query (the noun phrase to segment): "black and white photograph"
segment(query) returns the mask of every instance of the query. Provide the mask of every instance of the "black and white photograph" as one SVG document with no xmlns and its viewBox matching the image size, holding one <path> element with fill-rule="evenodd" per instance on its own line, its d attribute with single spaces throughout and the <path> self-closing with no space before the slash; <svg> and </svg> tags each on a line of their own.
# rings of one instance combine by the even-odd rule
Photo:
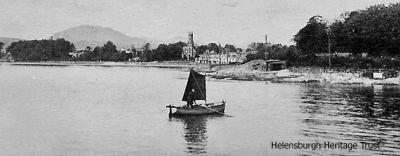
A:
<svg viewBox="0 0 400 156">
<path fill-rule="evenodd" d="M 374 156 L 400 155 L 400 0 L 395 0 L 0 0 L 0 156 L 204 156 L 329 155 L 352 155 Z"/>
</svg>

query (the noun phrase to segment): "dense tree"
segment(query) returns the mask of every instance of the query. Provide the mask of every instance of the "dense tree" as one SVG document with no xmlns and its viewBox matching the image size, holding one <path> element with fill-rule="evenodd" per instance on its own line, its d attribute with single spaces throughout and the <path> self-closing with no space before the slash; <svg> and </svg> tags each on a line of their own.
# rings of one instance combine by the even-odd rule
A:
<svg viewBox="0 0 400 156">
<path fill-rule="evenodd" d="M 2 42 L 0 42 L 0 51 L 3 49 L 4 43 Z"/>
<path fill-rule="evenodd" d="M 186 43 L 182 42 L 176 42 L 178 43 L 170 44 L 168 46 L 168 56 L 164 59 L 169 60 L 176 60 L 181 59 L 182 51 L 183 51 L 183 47 L 186 46 Z"/>
<path fill-rule="evenodd" d="M 332 46 L 332 52 L 350 52 L 354 54 L 367 53 L 373 56 L 392 56 L 400 54 L 400 3 L 385 5 L 375 5 L 363 10 L 353 11 L 341 15 L 342 19 L 334 21 L 327 30 L 327 25 L 321 20 L 322 16 L 317 16 L 311 17 L 307 25 L 303 28 L 295 35 L 294 40 L 298 49 L 299 49 L 304 53 L 311 56 L 317 53 L 326 53 L 328 45 L 327 46 L 328 33 Z"/>
<path fill-rule="evenodd" d="M 224 47 L 225 51 L 230 52 L 236 52 L 236 47 L 235 46 L 230 44 L 226 44 Z"/>
<path fill-rule="evenodd" d="M 85 49 L 86 52 L 90 52 L 92 50 L 90 46 L 87 46 Z"/>
<path fill-rule="evenodd" d="M 141 56 L 143 57 L 141 59 L 144 61 L 166 61 L 177 60 L 181 59 L 181 55 L 183 50 L 183 47 L 186 46 L 186 43 L 182 42 L 179 42 L 171 44 L 168 45 L 164 44 L 160 44 L 156 49 L 150 50 L 145 53 L 146 54 Z"/>
<path fill-rule="evenodd" d="M 121 54 L 120 55 L 117 51 L 117 53 L 112 53 L 111 60 L 115 62 L 117 62 L 121 60 L 119 59 L 123 59 L 124 55 L 122 53 L 127 54 L 125 52 L 121 52 Z"/>
<path fill-rule="evenodd" d="M 2 51 L 4 44 L 3 42 L 0 42 L 0 58 L 1 58 L 5 55 Z"/>
<path fill-rule="evenodd" d="M 248 61 L 258 59 L 265 59 L 265 51 L 267 51 L 268 52 L 267 59 L 276 59 L 288 61 L 288 65 L 292 65 L 299 60 L 300 55 L 296 47 L 297 46 L 292 45 L 288 47 L 289 46 L 278 44 L 268 44 L 267 46 L 263 46 L 266 44 L 260 43 L 253 43 L 249 45 L 249 49 L 254 48 L 255 48 L 257 52 L 255 53 L 246 55 L 247 62 Z"/>
<path fill-rule="evenodd" d="M 246 61 L 249 61 L 258 59 L 260 58 L 257 58 L 256 54 L 247 54 L 246 57 Z"/>
<path fill-rule="evenodd" d="M 293 45 L 290 45 L 286 50 L 285 57 L 286 62 L 287 60 L 288 65 L 290 65 L 299 60 L 299 57 L 300 55 L 297 48 Z"/>
<path fill-rule="evenodd" d="M 322 17 L 320 16 L 314 16 L 309 19 L 309 21 L 305 27 L 303 28 L 295 35 L 294 40 L 296 43 L 297 48 L 303 52 L 307 55 L 312 56 L 319 53 L 324 53 L 328 52 L 328 41 L 327 24 L 322 21 Z"/>
<path fill-rule="evenodd" d="M 59 39 L 55 40 L 38 40 L 22 41 L 14 42 L 7 48 L 7 52 L 9 52 L 14 59 L 18 61 L 44 61 L 65 60 L 69 60 L 69 52 L 71 52 L 75 50 L 75 48 L 73 44 L 63 39 Z"/>
<path fill-rule="evenodd" d="M 210 50 L 212 50 L 218 53 L 220 53 L 220 49 L 219 45 L 218 45 L 215 43 L 209 43 L 207 46 L 208 50 L 212 51 Z"/>
<path fill-rule="evenodd" d="M 204 53 L 204 52 L 208 50 L 210 51 L 214 51 L 218 53 L 223 52 L 236 52 L 236 50 L 235 46 L 230 44 L 227 44 L 223 47 L 219 47 L 221 46 L 215 43 L 210 43 L 206 45 L 197 46 L 196 49 L 197 54 L 199 54 L 199 55 Z"/>
<path fill-rule="evenodd" d="M 142 52 L 140 56 L 140 59 L 145 62 L 152 61 L 152 56 L 153 56 L 152 52 L 150 48 L 150 43 L 145 43 L 147 44 L 143 45 L 142 50 Z"/>
<path fill-rule="evenodd" d="M 335 21 L 335 22 L 330 25 L 330 34 L 329 32 L 330 37 L 330 41 L 332 46 L 331 48 L 332 52 L 350 52 L 349 48 L 349 42 L 345 34 L 344 25 L 342 21 L 338 20 Z"/>
<path fill-rule="evenodd" d="M 104 61 L 118 61 L 119 56 L 118 55 L 119 52 L 118 51 L 116 48 L 116 44 L 115 46 L 111 41 L 108 41 L 102 48 L 101 52 L 100 59 Z"/>
<path fill-rule="evenodd" d="M 91 54 L 92 61 L 101 61 L 101 57 L 103 48 L 99 47 L 101 46 L 96 46 L 93 50 L 93 52 Z"/>
<path fill-rule="evenodd" d="M 372 55 L 378 56 L 385 55 L 394 55 L 400 53 L 400 3 L 395 4 L 391 4 L 387 6 L 383 5 L 375 5 L 363 10 L 347 13 L 342 24 L 342 27 L 336 28 L 335 26 L 339 25 L 341 22 L 336 22 L 331 26 L 333 30 L 342 29 L 342 31 L 334 34 L 343 36 L 343 38 L 336 39 L 336 42 L 344 41 L 349 44 L 345 45 L 346 49 L 354 53 L 368 53 Z"/>
<path fill-rule="evenodd" d="M 100 49 L 102 49 L 98 46 L 93 49 L 93 50 L 88 46 L 85 50 L 85 51 L 82 55 L 77 58 L 76 59 L 76 60 L 83 61 L 100 61 Z"/>
<path fill-rule="evenodd" d="M 202 45 L 197 47 L 196 48 L 196 52 L 199 54 L 203 54 L 207 49 L 208 51 L 208 46 L 206 45 Z"/>
<path fill-rule="evenodd" d="M 158 49 L 153 50 L 152 53 L 153 57 L 152 55 L 152 60 L 161 61 L 163 61 L 165 59 L 167 60 L 169 56 L 169 52 L 168 45 L 164 44 L 160 44 L 157 48 Z"/>
<path fill-rule="evenodd" d="M 180 41 L 176 43 L 173 43 L 173 44 L 183 48 L 185 46 L 187 46 L 187 43 Z"/>
<path fill-rule="evenodd" d="M 367 58 L 355 57 L 350 58 L 344 57 L 335 57 L 331 58 L 332 66 L 337 67 L 368 68 L 396 68 L 399 63 L 398 58 L 400 51 L 400 3 L 386 5 L 375 5 L 362 10 L 347 12 L 341 15 L 341 19 L 334 21 L 329 27 L 322 21 L 320 16 L 315 16 L 310 19 L 305 27 L 299 30 L 299 32 L 295 35 L 294 40 L 298 49 L 300 50 L 294 58 L 297 58 L 296 65 L 309 65 L 326 66 L 328 63 L 328 58 L 320 57 L 315 57 L 315 53 L 327 52 L 327 39 L 330 39 L 332 53 L 349 52 L 354 54 L 367 53 L 372 57 Z"/>
</svg>

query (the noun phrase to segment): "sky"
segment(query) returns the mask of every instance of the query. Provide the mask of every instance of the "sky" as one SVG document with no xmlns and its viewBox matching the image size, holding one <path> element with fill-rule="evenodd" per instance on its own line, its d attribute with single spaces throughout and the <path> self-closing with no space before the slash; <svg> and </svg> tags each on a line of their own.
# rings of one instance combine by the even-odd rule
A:
<svg viewBox="0 0 400 156">
<path fill-rule="evenodd" d="M 164 40 L 179 37 L 186 37 L 189 31 L 194 32 L 194 41 L 203 44 L 214 42 L 224 44 L 245 45 L 251 42 L 263 42 L 267 33 L 269 42 L 287 45 L 294 44 L 293 37 L 299 30 L 305 26 L 309 18 L 315 15 L 321 15 L 328 21 L 333 21 L 346 11 L 363 9 L 376 4 L 386 4 L 400 2 L 400 0 L 0 0 L 0 37 L 11 37 L 25 39 L 41 39 L 48 38 L 55 33 L 70 28 L 82 25 L 92 25 L 108 27 L 133 37 L 144 37 Z"/>
</svg>

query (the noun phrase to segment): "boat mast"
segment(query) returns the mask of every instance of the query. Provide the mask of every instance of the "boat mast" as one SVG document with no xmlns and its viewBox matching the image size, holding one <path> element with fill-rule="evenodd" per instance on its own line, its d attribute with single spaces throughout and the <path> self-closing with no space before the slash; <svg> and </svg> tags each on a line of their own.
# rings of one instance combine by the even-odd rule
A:
<svg viewBox="0 0 400 156">
<path fill-rule="evenodd" d="M 197 80 L 195 76 L 191 71 L 190 74 L 191 72 L 191 77 L 192 75 L 194 79 L 196 83 L 196 84 L 199 88 L 201 94 L 204 98 L 206 104 L 206 95 L 203 94 L 200 88 L 200 85 L 199 85 Z M 207 77 L 204 77 L 204 82 L 206 78 Z M 205 74 L 205 76 L 206 76 L 206 75 Z"/>
<path fill-rule="evenodd" d="M 206 95 L 204 102 L 205 100 L 205 104 L 207 104 L 207 100 L 206 97 L 207 97 Z M 206 83 L 206 72 L 207 74 L 206 70 L 204 76 L 205 74 L 205 79 L 204 77 Z"/>
</svg>

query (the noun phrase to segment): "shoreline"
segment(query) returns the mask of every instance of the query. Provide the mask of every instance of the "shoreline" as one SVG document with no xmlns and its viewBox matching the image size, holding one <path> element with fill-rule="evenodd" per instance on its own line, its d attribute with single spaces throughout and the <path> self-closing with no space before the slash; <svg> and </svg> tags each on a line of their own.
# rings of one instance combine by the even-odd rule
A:
<svg viewBox="0 0 400 156">
<path fill-rule="evenodd" d="M 311 73 L 297 73 L 286 69 L 287 70 L 283 70 L 274 72 L 262 72 L 256 73 L 258 72 L 240 73 L 221 73 L 217 72 L 211 77 L 218 79 L 238 80 L 251 81 L 263 81 L 275 83 L 310 83 L 331 84 L 356 85 L 400 85 L 400 77 L 391 78 L 383 79 L 373 79 L 362 77 L 361 74 L 355 73 L 331 72 L 333 73 L 317 73 L 319 74 Z"/>
<path fill-rule="evenodd" d="M 75 61 L 77 62 L 65 61 L 39 62 L 1 62 L 0 64 L 6 64 L 18 66 L 57 66 L 61 67 L 72 66 L 83 66 L 106 67 L 138 67 L 161 68 L 179 69 L 192 68 L 199 71 L 208 73 L 207 76 L 217 79 L 221 79 L 245 81 L 263 81 L 275 83 L 321 83 L 354 85 L 400 85 L 400 77 L 381 79 L 372 79 L 363 77 L 361 72 L 335 71 L 328 71 L 322 68 L 312 68 L 312 70 L 307 67 L 294 67 L 287 69 L 276 71 L 265 71 L 257 69 L 254 69 L 254 65 L 260 63 L 260 60 L 256 60 L 240 65 L 227 65 L 210 67 L 210 65 L 191 62 L 179 62 L 175 61 L 171 62 L 85 62 Z"/>
<path fill-rule="evenodd" d="M 352 85 L 400 85 L 400 76 L 397 74 L 395 77 L 382 79 L 373 79 L 362 76 L 368 70 L 360 70 L 354 71 L 346 70 L 342 71 L 317 67 L 290 67 L 292 68 L 276 71 L 267 71 L 259 70 L 259 66 L 262 66 L 262 61 L 258 60 L 254 60 L 242 65 L 220 70 L 213 73 L 212 77 L 218 79 L 244 80 L 249 81 L 264 81 L 276 83 L 320 83 Z"/>
<path fill-rule="evenodd" d="M 50 61 L 48 62 L 4 62 L 0 63 L 1 64 L 7 64 L 15 66 L 57 66 L 61 67 L 72 66 L 83 66 L 104 67 L 146 67 L 161 68 L 182 69 L 187 68 L 191 68 L 202 71 L 208 69 L 209 67 L 208 65 L 192 63 L 181 63 L 159 62 L 104 62 L 74 61 Z"/>
</svg>

